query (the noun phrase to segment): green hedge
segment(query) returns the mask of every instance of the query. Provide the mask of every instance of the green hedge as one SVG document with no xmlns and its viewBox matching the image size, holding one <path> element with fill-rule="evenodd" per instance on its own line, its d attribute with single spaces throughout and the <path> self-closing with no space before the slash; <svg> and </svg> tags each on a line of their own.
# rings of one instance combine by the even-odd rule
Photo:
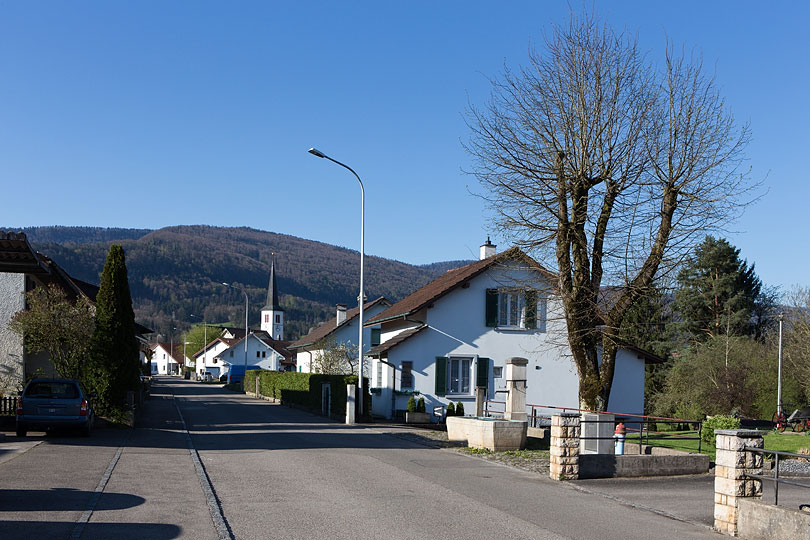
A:
<svg viewBox="0 0 810 540">
<path fill-rule="evenodd" d="M 321 399 L 322 393 L 322 385 L 326 383 L 330 384 L 331 392 L 331 413 L 334 418 L 344 418 L 346 411 L 346 385 L 358 383 L 358 377 L 353 375 L 329 375 L 294 372 L 281 372 L 261 370 L 248 370 L 246 377 L 246 388 L 249 392 L 254 390 L 256 377 L 259 377 L 259 390 L 261 395 L 275 398 L 284 404 L 298 406 L 320 414 L 322 409 Z M 370 417 L 371 405 L 371 395 L 369 391 L 368 380 L 364 379 L 366 395 L 364 401 L 365 417 Z"/>
</svg>

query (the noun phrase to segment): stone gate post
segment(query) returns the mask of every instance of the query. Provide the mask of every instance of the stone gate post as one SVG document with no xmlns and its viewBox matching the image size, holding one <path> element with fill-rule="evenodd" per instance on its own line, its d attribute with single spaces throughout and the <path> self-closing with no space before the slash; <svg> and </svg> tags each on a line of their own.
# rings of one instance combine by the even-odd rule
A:
<svg viewBox="0 0 810 540">
<path fill-rule="evenodd" d="M 550 440 L 550 478 L 557 480 L 576 480 L 579 476 L 580 423 L 580 415 L 576 413 L 565 413 L 552 416 Z"/>
<path fill-rule="evenodd" d="M 754 430 L 715 430 L 716 439 L 714 527 L 717 531 L 734 536 L 737 534 L 738 511 L 738 498 L 753 497 L 762 498 L 762 484 L 760 480 L 746 478 L 747 473 L 762 474 L 763 458 L 762 454 L 747 452 L 742 448 L 747 447 L 763 448 L 763 432 Z"/>
</svg>

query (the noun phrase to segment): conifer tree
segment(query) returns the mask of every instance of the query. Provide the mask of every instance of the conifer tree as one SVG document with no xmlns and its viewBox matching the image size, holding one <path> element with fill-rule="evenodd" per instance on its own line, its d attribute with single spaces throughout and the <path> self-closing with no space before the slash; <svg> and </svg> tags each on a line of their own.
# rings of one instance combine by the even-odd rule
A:
<svg viewBox="0 0 810 540">
<path fill-rule="evenodd" d="M 90 344 L 91 374 L 92 380 L 90 384 L 94 391 L 98 393 L 97 406 L 103 414 L 114 414 L 123 411 L 128 391 L 137 389 L 139 382 L 139 359 L 138 344 L 136 338 L 134 316 L 123 247 L 113 244 L 110 248 L 101 276 L 100 288 L 96 300 L 95 330 Z"/>
</svg>

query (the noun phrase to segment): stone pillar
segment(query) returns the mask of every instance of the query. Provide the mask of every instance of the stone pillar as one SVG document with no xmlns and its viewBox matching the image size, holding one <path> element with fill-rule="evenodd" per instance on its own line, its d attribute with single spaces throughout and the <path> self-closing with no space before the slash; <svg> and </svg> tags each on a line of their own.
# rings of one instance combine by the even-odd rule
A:
<svg viewBox="0 0 810 540">
<path fill-rule="evenodd" d="M 347 396 L 346 407 L 346 424 L 355 424 L 356 404 L 356 386 L 352 384 L 348 384 L 346 391 Z"/>
<path fill-rule="evenodd" d="M 526 367 L 529 361 L 525 358 L 517 357 L 512 357 L 506 360 L 506 387 L 508 392 L 506 401 L 506 405 L 504 419 L 509 420 L 527 421 L 526 406 L 526 394 L 527 382 Z"/>
<path fill-rule="evenodd" d="M 484 413 L 484 403 L 486 399 L 487 387 L 477 386 L 475 393 L 475 417 L 483 417 Z"/>
<path fill-rule="evenodd" d="M 762 474 L 763 458 L 762 454 L 743 451 L 745 446 L 763 448 L 763 432 L 754 430 L 715 430 L 716 438 L 714 527 L 717 531 L 734 536 L 737 534 L 738 509 L 737 504 L 739 497 L 762 497 L 762 484 L 760 480 L 746 479 L 745 474 Z"/>
<path fill-rule="evenodd" d="M 580 426 L 580 415 L 575 413 L 565 413 L 552 416 L 550 443 L 550 478 L 557 480 L 578 480 L 579 470 Z"/>
</svg>

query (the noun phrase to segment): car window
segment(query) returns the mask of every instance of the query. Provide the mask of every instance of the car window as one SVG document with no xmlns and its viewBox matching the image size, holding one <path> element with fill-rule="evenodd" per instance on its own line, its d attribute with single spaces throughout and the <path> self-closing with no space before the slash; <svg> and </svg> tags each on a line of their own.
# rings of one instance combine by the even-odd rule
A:
<svg viewBox="0 0 810 540">
<path fill-rule="evenodd" d="M 67 399 L 74 399 L 79 397 L 79 391 L 76 385 L 72 383 L 62 382 L 40 382 L 33 383 L 26 389 L 25 396 L 34 398 L 41 397 Z"/>
</svg>

